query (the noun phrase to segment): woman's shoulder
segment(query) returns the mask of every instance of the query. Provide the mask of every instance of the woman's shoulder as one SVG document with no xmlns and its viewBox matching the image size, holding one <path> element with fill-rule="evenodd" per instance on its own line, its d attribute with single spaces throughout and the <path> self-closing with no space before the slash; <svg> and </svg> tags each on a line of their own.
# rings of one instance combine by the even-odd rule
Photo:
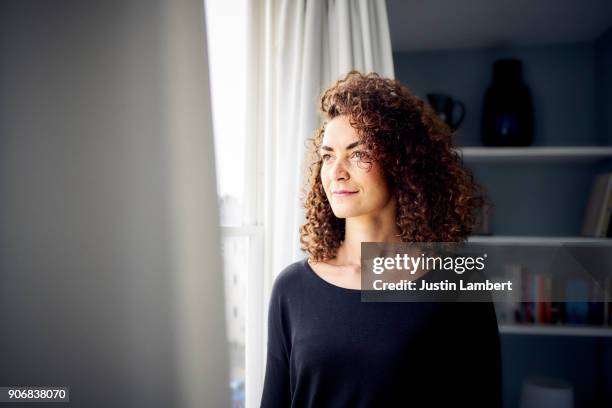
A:
<svg viewBox="0 0 612 408">
<path fill-rule="evenodd" d="M 286 266 L 275 278 L 273 288 L 273 292 L 280 294 L 290 292 L 295 289 L 298 289 L 303 286 L 303 280 L 308 271 L 307 258 L 303 259 L 292 263 Z"/>
</svg>

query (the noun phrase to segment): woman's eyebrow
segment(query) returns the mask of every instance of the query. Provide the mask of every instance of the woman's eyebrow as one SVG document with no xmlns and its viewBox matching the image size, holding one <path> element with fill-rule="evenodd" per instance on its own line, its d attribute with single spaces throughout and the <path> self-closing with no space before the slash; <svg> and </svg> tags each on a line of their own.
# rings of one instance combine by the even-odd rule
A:
<svg viewBox="0 0 612 408">
<path fill-rule="evenodd" d="M 350 144 L 346 147 L 346 150 L 349 150 L 362 143 L 359 141 L 357 141 Z M 323 145 L 319 148 L 322 150 L 331 151 L 333 151 L 333 148 L 329 146 Z"/>
</svg>

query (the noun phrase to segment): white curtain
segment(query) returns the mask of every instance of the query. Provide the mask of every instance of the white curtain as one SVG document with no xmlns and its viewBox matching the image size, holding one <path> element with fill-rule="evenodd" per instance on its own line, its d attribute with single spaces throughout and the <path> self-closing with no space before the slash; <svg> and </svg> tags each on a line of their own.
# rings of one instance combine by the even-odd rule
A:
<svg viewBox="0 0 612 408">
<path fill-rule="evenodd" d="M 263 296 L 250 294 L 251 312 L 247 324 L 247 405 L 251 407 L 257 405 L 262 383 L 264 368 L 267 297 L 275 276 L 287 265 L 306 256 L 299 248 L 299 226 L 304 222 L 304 213 L 300 201 L 305 171 L 303 160 L 306 152 L 306 141 L 319 124 L 318 101 L 323 90 L 352 69 L 368 72 L 373 71 L 387 77 L 394 77 L 392 54 L 385 0 L 258 0 L 250 2 L 249 29 L 248 128 L 248 137 L 256 154 L 258 181 L 261 185 L 260 205 L 262 209 L 254 221 L 264 226 L 264 249 Z"/>
<path fill-rule="evenodd" d="M 170 199 L 170 240 L 172 252 L 171 272 L 174 278 L 173 306 L 174 312 L 177 391 L 181 398 L 171 405 L 185 408 L 230 406 L 229 385 L 229 356 L 225 318 L 224 275 L 221 254 L 212 115 L 209 80 L 208 55 L 203 0 L 174 0 L 162 3 L 162 27 L 160 31 L 164 78 L 165 103 L 163 107 L 165 127 L 162 131 L 168 158 L 168 178 L 167 189 Z"/>
</svg>

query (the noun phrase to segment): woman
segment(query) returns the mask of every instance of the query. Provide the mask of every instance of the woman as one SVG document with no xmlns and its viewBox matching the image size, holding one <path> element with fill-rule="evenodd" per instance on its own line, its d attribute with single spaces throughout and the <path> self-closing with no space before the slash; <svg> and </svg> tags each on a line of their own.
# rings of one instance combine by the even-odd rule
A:
<svg viewBox="0 0 612 408">
<path fill-rule="evenodd" d="M 407 302 L 403 303 L 361 302 L 361 242 L 460 242 L 467 238 L 474 223 L 474 212 L 483 204 L 478 187 L 452 147 L 451 131 L 432 110 L 397 81 L 353 71 L 326 91 L 320 100 L 325 122 L 312 139 L 314 154 L 305 204 L 307 221 L 301 228 L 302 249 L 308 252 L 308 258 L 288 266 L 276 278 L 270 300 L 268 322 L 268 355 L 261 407 L 376 407 L 501 406 L 501 371 L 499 337 L 493 303 Z"/>
</svg>

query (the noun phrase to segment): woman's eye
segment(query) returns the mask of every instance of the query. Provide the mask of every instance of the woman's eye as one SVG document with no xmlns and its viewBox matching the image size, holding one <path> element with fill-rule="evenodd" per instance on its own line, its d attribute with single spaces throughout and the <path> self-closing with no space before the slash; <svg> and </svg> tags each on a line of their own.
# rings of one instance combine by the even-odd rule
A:
<svg viewBox="0 0 612 408">
<path fill-rule="evenodd" d="M 357 151 L 353 153 L 352 157 L 359 159 L 363 158 L 363 153 L 361 151 Z"/>
<path fill-rule="evenodd" d="M 322 157 L 322 159 L 324 162 L 328 160 L 331 156 L 328 154 L 324 154 L 320 157 Z"/>
</svg>

